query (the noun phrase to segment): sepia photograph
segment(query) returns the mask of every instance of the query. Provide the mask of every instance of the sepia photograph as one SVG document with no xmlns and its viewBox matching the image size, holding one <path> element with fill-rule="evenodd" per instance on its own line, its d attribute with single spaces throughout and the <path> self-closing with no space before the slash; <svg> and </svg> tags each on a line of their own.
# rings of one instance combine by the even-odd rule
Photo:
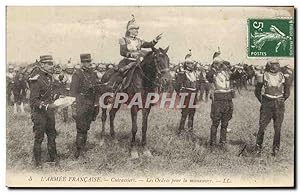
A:
<svg viewBox="0 0 300 193">
<path fill-rule="evenodd" d="M 118 188 L 122 187 L 171 188 L 295 188 L 296 171 L 295 98 L 296 13 L 293 6 L 143 6 L 6 6 L 6 182 L 8 188 L 38 187 L 67 188 Z"/>
</svg>

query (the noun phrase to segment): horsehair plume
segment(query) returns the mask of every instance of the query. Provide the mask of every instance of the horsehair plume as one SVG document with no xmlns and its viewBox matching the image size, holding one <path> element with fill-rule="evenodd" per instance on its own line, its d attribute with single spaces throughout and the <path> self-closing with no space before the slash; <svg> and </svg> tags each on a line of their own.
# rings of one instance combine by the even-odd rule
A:
<svg viewBox="0 0 300 193">
<path fill-rule="evenodd" d="M 191 56 L 191 49 L 189 49 L 189 53 Z"/>
<path fill-rule="evenodd" d="M 132 16 L 132 21 L 135 21 L 135 17 L 133 13 L 131 16 Z"/>
</svg>

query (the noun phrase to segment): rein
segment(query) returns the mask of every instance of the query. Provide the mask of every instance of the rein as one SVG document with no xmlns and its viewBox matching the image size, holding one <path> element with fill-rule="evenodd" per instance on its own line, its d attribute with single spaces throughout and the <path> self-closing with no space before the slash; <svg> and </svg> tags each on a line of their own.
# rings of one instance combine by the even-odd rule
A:
<svg viewBox="0 0 300 193">
<path fill-rule="evenodd" d="M 154 84 L 156 86 L 160 88 L 161 88 L 161 86 L 162 84 L 156 81 L 150 80 L 147 76 L 143 71 L 141 67 L 141 65 L 139 65 L 139 67 L 141 70 L 142 76 L 150 82 Z M 169 68 L 159 69 L 157 63 L 157 62 L 154 58 L 154 63 L 155 67 L 157 70 L 157 72 L 159 75 L 163 73 L 161 72 L 168 72 L 169 70 Z"/>
</svg>

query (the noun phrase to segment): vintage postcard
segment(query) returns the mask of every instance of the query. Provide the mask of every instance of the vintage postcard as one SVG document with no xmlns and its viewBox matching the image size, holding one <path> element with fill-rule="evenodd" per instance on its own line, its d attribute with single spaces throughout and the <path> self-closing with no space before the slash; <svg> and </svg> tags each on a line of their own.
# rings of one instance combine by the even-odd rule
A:
<svg viewBox="0 0 300 193">
<path fill-rule="evenodd" d="M 211 188 L 295 187 L 295 86 L 294 82 L 295 56 L 295 10 L 294 6 L 278 7 L 254 7 L 140 6 L 114 7 L 106 6 L 7 6 L 6 11 L 6 118 L 6 187 L 95 187 L 102 188 L 113 187 L 207 187 Z"/>
</svg>

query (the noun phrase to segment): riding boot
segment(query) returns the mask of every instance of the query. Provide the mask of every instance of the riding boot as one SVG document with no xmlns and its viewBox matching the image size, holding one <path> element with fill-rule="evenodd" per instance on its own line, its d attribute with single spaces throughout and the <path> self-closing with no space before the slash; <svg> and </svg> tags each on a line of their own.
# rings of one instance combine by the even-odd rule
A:
<svg viewBox="0 0 300 193">
<path fill-rule="evenodd" d="M 87 137 L 87 133 L 85 134 L 83 134 L 83 150 L 86 151 Z"/>
<path fill-rule="evenodd" d="M 47 147 L 50 160 L 48 161 L 52 162 L 56 162 L 57 160 L 57 154 L 56 145 L 54 144 L 55 145 L 51 144 L 50 145 L 49 143 Z"/>
<path fill-rule="evenodd" d="M 24 106 L 24 105 L 22 101 L 20 105 L 21 113 L 25 113 Z"/>
<path fill-rule="evenodd" d="M 65 124 L 68 120 L 68 107 L 67 107 L 62 110 L 63 112 L 63 122 L 65 122 Z"/>
<path fill-rule="evenodd" d="M 80 133 L 77 133 L 76 140 L 76 150 L 74 155 L 76 159 L 79 157 L 84 147 L 84 143 L 85 139 L 84 134 Z"/>
<path fill-rule="evenodd" d="M 17 112 L 17 103 L 14 103 L 14 114 L 17 114 L 18 110 Z"/>
<path fill-rule="evenodd" d="M 191 117 L 189 117 L 188 122 L 188 131 L 191 132 L 193 131 L 193 121 Z"/>
<path fill-rule="evenodd" d="M 179 126 L 177 133 L 180 134 L 184 129 L 185 124 L 186 116 L 184 116 L 182 115 Z"/>
<path fill-rule="evenodd" d="M 41 144 L 37 142 L 34 142 L 34 146 L 33 150 L 35 162 L 35 167 L 40 167 L 42 166 L 41 157 Z"/>
</svg>

